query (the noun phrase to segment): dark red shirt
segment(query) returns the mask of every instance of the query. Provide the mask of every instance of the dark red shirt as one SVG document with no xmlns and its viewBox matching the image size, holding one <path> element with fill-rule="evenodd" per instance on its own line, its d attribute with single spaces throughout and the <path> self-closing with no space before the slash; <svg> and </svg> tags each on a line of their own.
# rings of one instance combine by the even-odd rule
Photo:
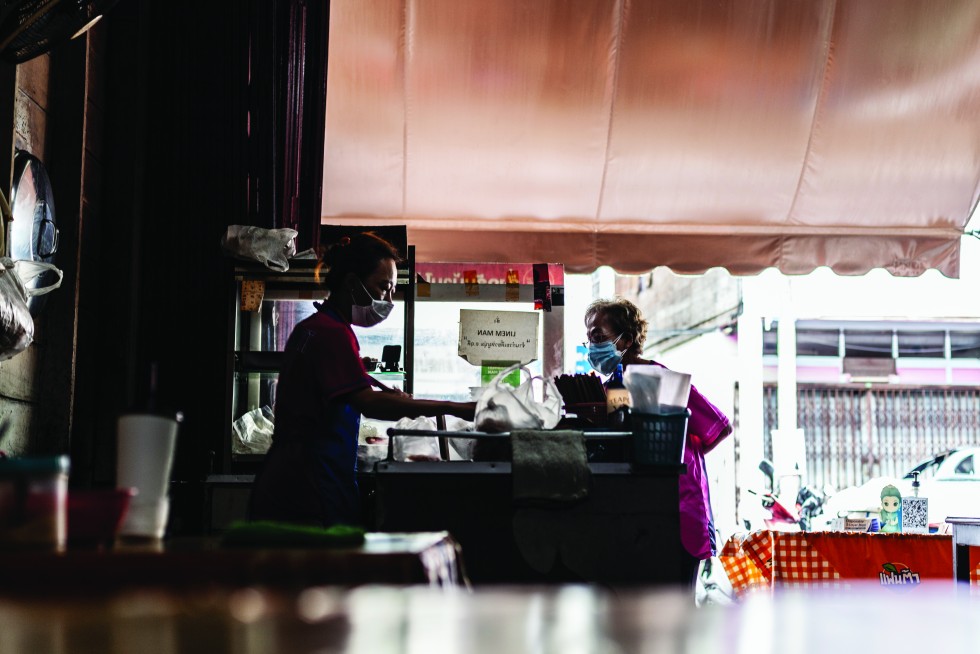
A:
<svg viewBox="0 0 980 654">
<path fill-rule="evenodd" d="M 370 387 L 370 380 L 361 360 L 358 341 L 349 324 L 324 305 L 313 315 L 296 325 L 287 342 L 277 387 L 273 444 L 253 487 L 252 518 L 318 523 L 327 526 L 338 523 L 359 524 L 361 519 L 356 474 L 360 413 L 345 400 L 351 393 Z"/>
</svg>

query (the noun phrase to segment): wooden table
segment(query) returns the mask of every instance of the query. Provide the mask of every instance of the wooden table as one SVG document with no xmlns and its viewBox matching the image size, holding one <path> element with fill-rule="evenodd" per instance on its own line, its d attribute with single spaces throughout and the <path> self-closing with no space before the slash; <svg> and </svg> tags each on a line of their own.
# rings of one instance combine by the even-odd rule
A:
<svg viewBox="0 0 980 654">
<path fill-rule="evenodd" d="M 318 587 L 290 593 L 256 588 L 177 594 L 138 590 L 96 599 L 18 601 L 0 598 L 0 652 L 30 652 L 34 654 L 129 654 L 137 651 L 158 654 L 225 654 L 259 652 L 385 654 L 493 654 L 556 653 L 677 654 L 701 652 L 772 654 L 791 652 L 886 651 L 890 654 L 973 653 L 980 638 L 977 601 L 926 585 L 913 595 L 855 588 L 844 594 L 790 591 L 774 596 L 756 596 L 739 605 L 695 608 L 689 594 L 665 590 L 641 590 L 613 593 L 596 587 L 578 586 L 479 588 L 472 592 L 414 587 L 365 586 L 352 589 Z"/>
<path fill-rule="evenodd" d="M 318 548 L 223 548 L 219 539 L 192 538 L 136 545 L 120 545 L 109 551 L 70 550 L 62 553 L 4 552 L 0 568 L 0 594 L 109 593 L 124 589 L 153 587 L 170 589 L 259 585 L 286 588 L 301 588 L 317 584 L 351 586 L 370 583 L 452 585 L 463 582 L 459 547 L 447 532 L 425 533 L 368 533 L 364 544 L 357 547 Z"/>
</svg>

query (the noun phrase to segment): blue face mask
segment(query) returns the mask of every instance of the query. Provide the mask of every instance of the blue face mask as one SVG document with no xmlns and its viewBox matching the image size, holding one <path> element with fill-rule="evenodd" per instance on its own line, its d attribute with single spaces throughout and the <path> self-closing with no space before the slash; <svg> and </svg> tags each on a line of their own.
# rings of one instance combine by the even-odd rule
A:
<svg viewBox="0 0 980 654">
<path fill-rule="evenodd" d="M 601 343 L 588 343 L 588 360 L 593 369 L 604 375 L 608 375 L 615 371 L 624 354 L 616 350 L 615 344 L 622 338 L 622 334 L 614 340 Z"/>
</svg>

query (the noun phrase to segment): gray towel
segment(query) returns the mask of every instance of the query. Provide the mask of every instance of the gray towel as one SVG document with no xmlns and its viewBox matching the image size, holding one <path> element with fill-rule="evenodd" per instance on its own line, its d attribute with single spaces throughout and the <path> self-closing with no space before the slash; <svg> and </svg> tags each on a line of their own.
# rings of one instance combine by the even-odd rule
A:
<svg viewBox="0 0 980 654">
<path fill-rule="evenodd" d="M 557 503 L 571 502 L 583 499 L 588 496 L 591 475 L 587 459 L 584 436 L 581 431 L 564 430 L 560 431 L 520 430 L 511 432 L 513 500 L 535 500 Z"/>
</svg>

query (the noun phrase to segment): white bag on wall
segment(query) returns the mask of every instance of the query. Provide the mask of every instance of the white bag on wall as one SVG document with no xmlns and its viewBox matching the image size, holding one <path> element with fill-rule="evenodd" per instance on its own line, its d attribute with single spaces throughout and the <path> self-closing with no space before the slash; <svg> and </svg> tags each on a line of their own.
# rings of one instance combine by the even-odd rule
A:
<svg viewBox="0 0 980 654">
<path fill-rule="evenodd" d="M 27 260 L 14 261 L 7 257 L 0 257 L 0 360 L 7 360 L 27 349 L 33 341 L 34 323 L 28 307 L 29 297 L 46 294 L 61 286 L 63 275 L 62 271 L 52 264 Z M 34 279 L 48 271 L 56 273 L 58 280 L 48 285 L 36 288 L 27 288 Z"/>
</svg>

